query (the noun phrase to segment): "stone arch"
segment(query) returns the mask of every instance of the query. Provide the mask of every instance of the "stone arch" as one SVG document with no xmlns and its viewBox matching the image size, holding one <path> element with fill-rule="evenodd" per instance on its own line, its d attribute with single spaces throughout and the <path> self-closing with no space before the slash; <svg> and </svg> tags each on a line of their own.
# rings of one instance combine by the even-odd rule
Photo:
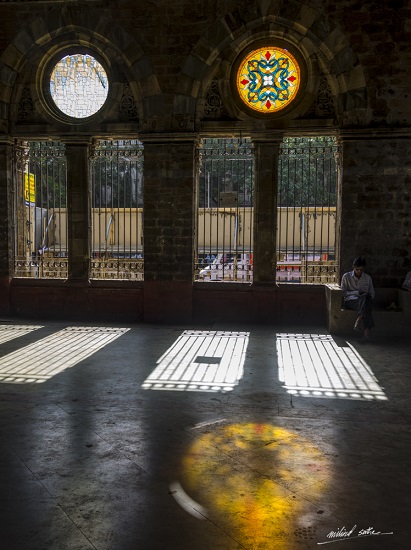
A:
<svg viewBox="0 0 411 550">
<path fill-rule="evenodd" d="M 283 3 L 272 1 L 261 2 L 255 13 L 252 7 L 239 8 L 223 17 L 208 29 L 193 48 L 186 60 L 183 70 L 184 74 L 193 80 L 192 90 L 197 90 L 196 103 L 196 120 L 197 126 L 204 115 L 207 93 L 213 85 L 214 101 L 218 103 L 216 85 L 217 80 L 221 103 L 227 118 L 235 120 L 251 120 L 235 106 L 232 100 L 229 79 L 230 70 L 236 58 L 245 47 L 262 38 L 276 38 L 290 43 L 300 51 L 307 62 L 309 75 L 307 87 L 307 97 L 300 109 L 294 116 L 300 116 L 313 101 L 317 92 L 321 76 L 325 79 L 333 98 L 336 118 L 335 124 L 341 127 L 349 125 L 366 125 L 368 114 L 366 84 L 362 67 L 346 36 L 317 10 L 298 1 Z"/>
<path fill-rule="evenodd" d="M 20 116 L 28 113 L 30 122 L 51 124 L 57 131 L 64 129 L 65 124 L 60 124 L 48 116 L 41 97 L 41 71 L 56 54 L 72 47 L 79 46 L 87 48 L 104 60 L 109 69 L 112 87 L 111 99 L 99 118 L 93 119 L 92 128 L 104 121 L 122 122 L 121 109 L 133 111 L 132 122 L 140 121 L 140 126 L 144 118 L 144 97 L 146 103 L 160 94 L 160 87 L 149 60 L 142 49 L 130 35 L 112 21 L 109 11 L 97 12 L 83 6 L 67 5 L 50 11 L 43 17 L 35 20 L 21 30 L 5 50 L 0 59 L 0 79 L 3 90 L 3 96 L 0 102 L 0 131 L 6 133 L 13 131 Z M 116 112 L 115 105 L 119 106 L 120 113 Z M 88 132 L 87 123 L 82 130 Z"/>
</svg>

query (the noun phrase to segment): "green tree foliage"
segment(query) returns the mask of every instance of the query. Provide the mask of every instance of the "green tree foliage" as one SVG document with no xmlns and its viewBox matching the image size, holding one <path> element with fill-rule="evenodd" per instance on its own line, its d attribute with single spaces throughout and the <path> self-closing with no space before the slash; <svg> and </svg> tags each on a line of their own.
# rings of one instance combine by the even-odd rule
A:
<svg viewBox="0 0 411 550">
<path fill-rule="evenodd" d="M 278 206 L 287 207 L 311 207 L 335 206 L 337 199 L 337 160 L 338 148 L 334 138 L 330 136 L 321 136 L 319 137 L 308 137 L 286 138 L 282 142 L 279 164 L 279 181 Z"/>
<path fill-rule="evenodd" d="M 337 197 L 337 160 L 338 148 L 335 138 L 330 136 L 284 138 L 280 148 L 279 171 L 278 206 L 289 207 L 309 207 L 336 206 Z M 236 192 L 238 196 L 238 206 L 253 206 L 254 172 L 254 160 L 251 140 L 232 138 L 227 139 L 212 138 L 203 140 L 201 151 L 202 158 L 199 182 L 199 208 L 207 207 L 214 208 L 219 206 L 221 194 L 229 191 Z"/>
<path fill-rule="evenodd" d="M 241 140 L 234 138 L 225 139 L 217 138 L 203 139 L 201 151 L 202 159 L 199 182 L 199 208 L 218 208 L 223 193 L 236 192 L 238 199 L 237 206 L 252 206 L 253 202 L 254 161 L 250 139 Z"/>
<path fill-rule="evenodd" d="M 127 141 L 101 141 L 96 148 L 92 164 L 92 202 L 94 208 L 134 208 L 143 206 L 143 145 L 137 139 Z"/>
</svg>

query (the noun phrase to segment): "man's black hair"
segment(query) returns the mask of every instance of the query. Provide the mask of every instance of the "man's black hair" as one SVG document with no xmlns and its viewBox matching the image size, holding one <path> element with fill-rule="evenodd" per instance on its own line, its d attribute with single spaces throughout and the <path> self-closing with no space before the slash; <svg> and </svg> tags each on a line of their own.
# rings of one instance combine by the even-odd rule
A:
<svg viewBox="0 0 411 550">
<path fill-rule="evenodd" d="M 356 257 L 353 262 L 353 266 L 358 267 L 365 267 L 366 265 L 366 260 L 361 257 Z"/>
</svg>

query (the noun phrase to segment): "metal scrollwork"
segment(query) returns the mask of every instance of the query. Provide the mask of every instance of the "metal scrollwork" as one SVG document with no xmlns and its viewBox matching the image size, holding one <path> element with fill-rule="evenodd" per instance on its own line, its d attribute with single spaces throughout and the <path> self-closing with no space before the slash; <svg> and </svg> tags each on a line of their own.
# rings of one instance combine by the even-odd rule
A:
<svg viewBox="0 0 411 550">
<path fill-rule="evenodd" d="M 144 259 L 110 259 L 100 259 L 97 261 L 91 261 L 91 278 L 104 279 L 118 279 L 138 281 L 143 281 Z"/>
</svg>

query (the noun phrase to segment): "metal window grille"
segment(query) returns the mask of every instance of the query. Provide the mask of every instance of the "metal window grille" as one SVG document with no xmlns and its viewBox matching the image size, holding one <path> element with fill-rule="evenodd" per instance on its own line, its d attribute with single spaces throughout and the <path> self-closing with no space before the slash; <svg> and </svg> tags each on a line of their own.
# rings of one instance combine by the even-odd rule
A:
<svg viewBox="0 0 411 550">
<path fill-rule="evenodd" d="M 195 281 L 250 281 L 252 277 L 253 204 L 254 176 L 254 160 L 251 139 L 224 138 L 204 138 L 199 151 L 200 161 L 199 183 L 198 188 L 197 237 L 195 268 Z"/>
<path fill-rule="evenodd" d="M 15 277 L 43 278 L 67 278 L 67 187 L 65 146 L 59 142 L 43 141 L 20 142 L 16 147 L 14 198 L 15 253 L 14 270 Z"/>
<path fill-rule="evenodd" d="M 92 240 L 91 279 L 118 279 L 143 280 L 143 144 L 137 140 L 102 140 L 95 143 L 93 148 L 91 166 L 92 210 Z"/>
<path fill-rule="evenodd" d="M 338 187 L 339 147 L 333 136 L 319 136 L 317 137 L 296 137 L 284 138 L 280 148 L 277 232 L 277 263 L 276 280 L 283 282 L 314 283 L 333 283 L 337 281 L 338 271 L 337 241 L 338 227 L 337 211 Z"/>
</svg>

